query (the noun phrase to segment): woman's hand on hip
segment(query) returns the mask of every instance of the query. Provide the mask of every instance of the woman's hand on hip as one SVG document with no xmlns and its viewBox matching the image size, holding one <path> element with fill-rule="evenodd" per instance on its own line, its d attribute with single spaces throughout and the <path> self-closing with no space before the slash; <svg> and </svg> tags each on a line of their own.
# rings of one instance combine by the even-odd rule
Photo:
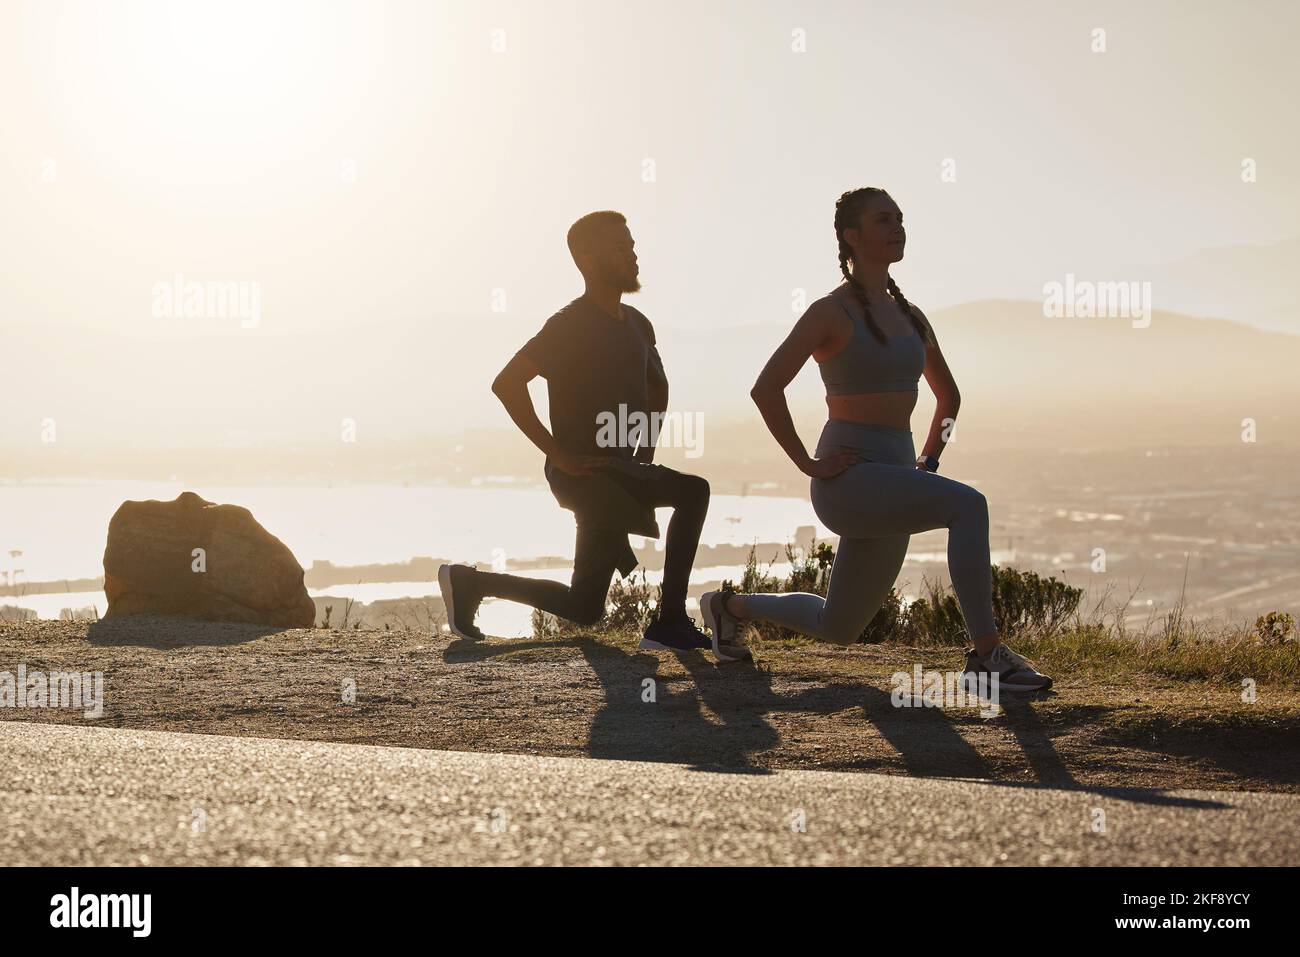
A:
<svg viewBox="0 0 1300 957">
<path fill-rule="evenodd" d="M 838 475 L 855 464 L 860 464 L 864 460 L 859 453 L 852 451 L 839 451 L 824 457 L 811 460 L 803 471 L 812 478 L 828 479 Z"/>
</svg>

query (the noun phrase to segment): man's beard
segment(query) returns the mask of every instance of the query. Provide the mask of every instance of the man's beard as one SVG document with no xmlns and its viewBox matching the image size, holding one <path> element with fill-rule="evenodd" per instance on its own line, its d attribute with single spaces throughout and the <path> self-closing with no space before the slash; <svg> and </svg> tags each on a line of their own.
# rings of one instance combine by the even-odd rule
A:
<svg viewBox="0 0 1300 957">
<path fill-rule="evenodd" d="M 606 278 L 609 284 L 616 287 L 623 293 L 632 293 L 640 291 L 641 287 L 638 274 L 629 270 L 621 270 L 617 272 L 611 269 Z"/>
</svg>

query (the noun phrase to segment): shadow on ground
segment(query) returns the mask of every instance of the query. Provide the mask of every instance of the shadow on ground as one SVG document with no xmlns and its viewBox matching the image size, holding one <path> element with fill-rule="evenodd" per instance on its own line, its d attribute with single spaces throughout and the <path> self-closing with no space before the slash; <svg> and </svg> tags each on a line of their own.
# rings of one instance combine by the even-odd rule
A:
<svg viewBox="0 0 1300 957">
<path fill-rule="evenodd" d="M 130 645 L 157 648 L 170 648 L 186 646 L 216 646 L 240 644 L 287 630 L 271 626 L 225 622 L 202 621 L 202 628 L 196 628 L 195 620 L 182 618 L 158 616 L 132 616 L 122 618 L 100 619 L 87 627 L 87 640 L 91 645 L 106 646 L 125 646 Z"/>
<path fill-rule="evenodd" d="M 771 720 L 775 714 L 830 715 L 852 710 L 864 720 L 863 735 L 878 734 L 896 752 L 909 776 L 976 779 L 997 783 L 1076 790 L 1139 803 L 1205 808 L 1227 806 L 1218 802 L 1179 797 L 1154 789 L 1086 786 L 1077 781 L 1053 743 L 1051 731 L 1029 700 L 1003 697 L 1005 727 L 1009 728 L 1038 780 L 1033 782 L 1009 780 L 976 749 L 961 731 L 961 720 L 940 708 L 895 708 L 890 692 L 867 683 L 835 681 L 789 692 L 773 688 L 774 673 L 760 664 L 717 664 L 703 651 L 676 654 L 686 674 L 666 674 L 658 654 L 630 652 L 589 636 L 571 638 L 492 645 L 456 640 L 445 650 L 446 663 L 471 663 L 538 650 L 570 647 L 580 650 L 602 686 L 604 701 L 592 718 L 585 753 L 594 758 L 672 762 L 710 771 L 763 774 L 771 771 L 755 757 L 781 748 L 782 736 Z M 898 764 L 877 759 L 856 764 L 837 762 L 827 770 L 891 770 Z"/>
</svg>

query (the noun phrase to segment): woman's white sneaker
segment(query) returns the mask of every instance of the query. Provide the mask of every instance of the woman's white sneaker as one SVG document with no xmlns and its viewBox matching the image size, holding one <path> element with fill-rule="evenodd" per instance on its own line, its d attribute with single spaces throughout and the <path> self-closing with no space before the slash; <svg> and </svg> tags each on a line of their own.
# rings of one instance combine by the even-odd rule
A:
<svg viewBox="0 0 1300 957">
<path fill-rule="evenodd" d="M 978 680 L 980 673 L 996 675 L 999 690 L 1031 692 L 1050 689 L 1053 683 L 1052 678 L 1039 672 L 1024 658 L 1001 642 L 986 656 L 980 657 L 973 648 L 967 652 L 963 678 L 968 684 Z"/>
<path fill-rule="evenodd" d="M 705 592 L 700 599 L 701 614 L 707 629 L 711 632 L 713 653 L 719 661 L 752 661 L 752 653 L 743 639 L 739 620 L 726 609 L 726 601 L 736 594 L 732 589 Z"/>
</svg>

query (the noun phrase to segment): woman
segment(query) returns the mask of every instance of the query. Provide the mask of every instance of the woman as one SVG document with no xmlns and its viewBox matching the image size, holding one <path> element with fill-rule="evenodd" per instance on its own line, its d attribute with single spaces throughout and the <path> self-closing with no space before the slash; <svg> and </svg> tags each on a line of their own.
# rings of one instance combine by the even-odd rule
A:
<svg viewBox="0 0 1300 957">
<path fill-rule="evenodd" d="M 966 657 L 965 678 L 996 673 L 1001 690 L 1046 690 L 1053 682 L 1001 642 L 993 617 L 988 508 L 985 496 L 971 486 L 934 474 L 961 399 L 927 317 L 907 300 L 889 274 L 889 266 L 903 258 L 906 238 L 900 209 L 883 189 L 868 187 L 843 193 L 836 205 L 835 225 L 844 284 L 810 306 L 764 367 L 751 394 L 773 436 L 800 470 L 811 477 L 811 500 L 820 521 L 840 536 L 826 598 L 806 593 L 740 595 L 730 590 L 709 592 L 701 598 L 702 613 L 720 657 L 744 657 L 737 626 L 744 618 L 772 622 L 831 643 L 853 644 L 881 606 L 904 561 L 911 533 L 944 527 L 949 529 L 948 558 L 950 576 L 973 644 Z M 811 458 L 795 430 L 783 391 L 811 356 L 819 363 L 830 416 Z M 922 456 L 916 457 L 910 423 L 922 371 L 938 400 Z"/>
</svg>

